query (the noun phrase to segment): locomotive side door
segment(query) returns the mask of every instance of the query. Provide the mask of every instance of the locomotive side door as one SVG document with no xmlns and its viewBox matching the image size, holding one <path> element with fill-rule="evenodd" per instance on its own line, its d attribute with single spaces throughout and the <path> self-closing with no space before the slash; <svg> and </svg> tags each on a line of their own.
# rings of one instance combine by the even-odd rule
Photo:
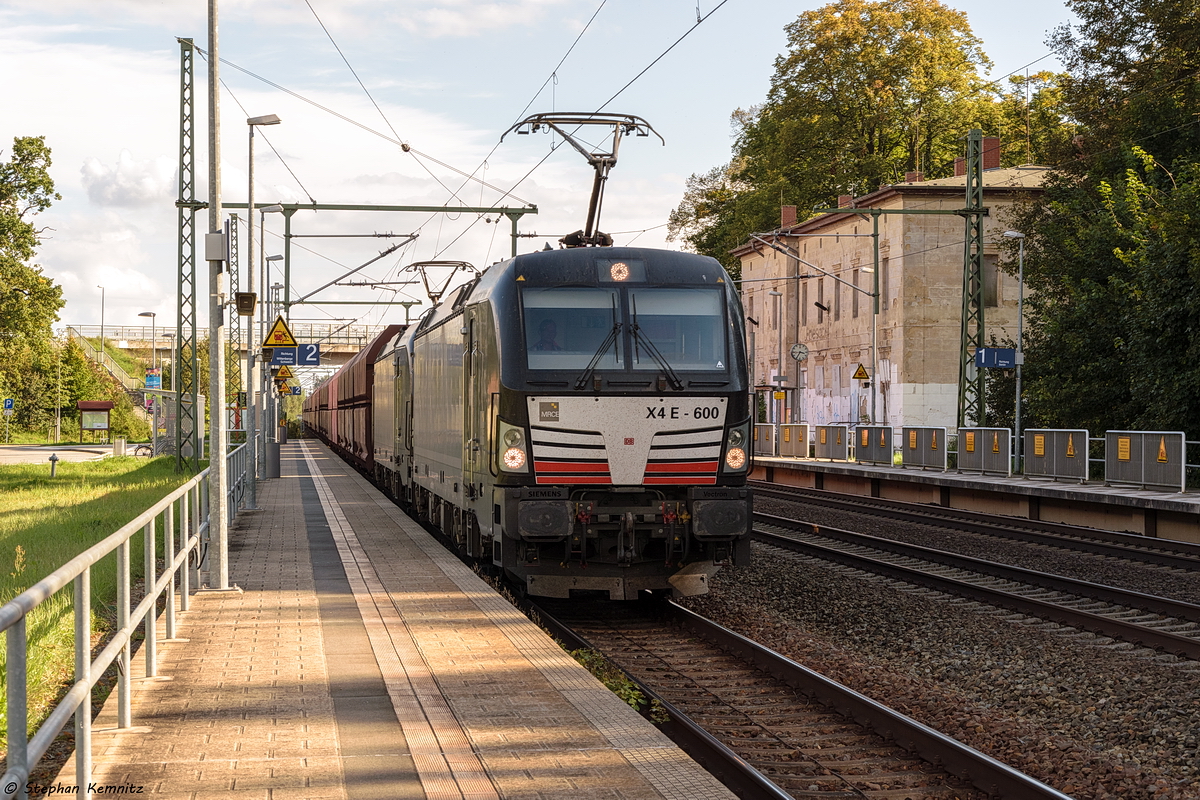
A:
<svg viewBox="0 0 1200 800">
<path fill-rule="evenodd" d="M 486 321 L 479 312 L 483 306 L 475 305 L 464 308 L 463 375 L 464 400 L 463 407 L 463 463 L 464 504 L 474 512 L 476 520 L 487 520 L 479 509 L 487 507 L 482 495 L 488 468 L 487 426 L 485 420 L 487 405 L 486 354 L 482 334 Z M 468 519 L 467 543 L 468 555 L 480 556 L 479 527 Z"/>
</svg>

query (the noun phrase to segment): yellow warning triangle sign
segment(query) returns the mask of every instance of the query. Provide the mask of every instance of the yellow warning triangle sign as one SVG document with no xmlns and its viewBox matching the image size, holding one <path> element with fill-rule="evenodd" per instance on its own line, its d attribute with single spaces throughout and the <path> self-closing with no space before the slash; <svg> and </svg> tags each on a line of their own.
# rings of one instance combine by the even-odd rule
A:
<svg viewBox="0 0 1200 800">
<path fill-rule="evenodd" d="M 282 395 L 290 394 L 291 389 L 286 381 L 276 383 L 278 393 Z"/>
<path fill-rule="evenodd" d="M 1073 441 L 1073 434 L 1069 434 L 1068 439 L 1066 453 L 1066 457 L 1074 458 L 1076 455 L 1075 449 Z"/>
<path fill-rule="evenodd" d="M 284 379 L 294 377 L 294 373 L 290 369 L 289 365 L 282 365 L 276 374 L 276 377 Z"/>
<path fill-rule="evenodd" d="M 1158 450 L 1157 461 L 1160 463 L 1168 463 L 1168 455 L 1165 443 L 1165 436 L 1160 437 L 1160 442 Z"/>
<path fill-rule="evenodd" d="M 296 347 L 297 343 L 290 329 L 284 320 L 282 316 L 278 316 L 275 322 L 267 334 L 262 344 L 263 348 Z"/>
<path fill-rule="evenodd" d="M 870 379 L 867 371 L 862 363 L 859 363 L 853 377 L 854 380 L 868 380 Z"/>
</svg>

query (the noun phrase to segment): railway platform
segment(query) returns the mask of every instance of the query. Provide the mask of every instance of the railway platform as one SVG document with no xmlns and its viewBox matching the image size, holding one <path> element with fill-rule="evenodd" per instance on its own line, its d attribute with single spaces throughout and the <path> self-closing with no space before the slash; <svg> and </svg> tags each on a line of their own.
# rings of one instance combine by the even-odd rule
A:
<svg viewBox="0 0 1200 800">
<path fill-rule="evenodd" d="M 305 440 L 282 445 L 282 477 L 259 485 L 259 510 L 241 513 L 230 534 L 230 575 L 237 591 L 196 592 L 173 641 L 159 640 L 158 676 L 145 678 L 144 659 L 134 656 L 133 728 L 118 730 L 115 692 L 100 712 L 93 734 L 93 793 L 140 794 L 167 800 L 303 800 L 485 800 L 491 798 L 603 798 L 707 800 L 734 796 L 656 729 L 599 683 L 551 640 L 321 443 Z M 55 792 L 76 794 L 73 760 L 58 775 Z"/>
<path fill-rule="evenodd" d="M 806 458 L 755 456 L 750 478 L 790 486 L 943 506 L 951 508 L 1090 527 L 1200 544 L 1200 493 L 1146 490 L 1094 481 L 1087 482 L 986 474 L 935 469 L 905 468 Z"/>
</svg>

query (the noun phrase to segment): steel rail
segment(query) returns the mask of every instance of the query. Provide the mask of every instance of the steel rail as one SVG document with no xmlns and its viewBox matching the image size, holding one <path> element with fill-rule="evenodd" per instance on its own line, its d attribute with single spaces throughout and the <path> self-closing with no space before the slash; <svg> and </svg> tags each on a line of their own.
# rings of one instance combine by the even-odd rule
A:
<svg viewBox="0 0 1200 800">
<path fill-rule="evenodd" d="M 667 619 L 754 666 L 798 691 L 954 775 L 970 782 L 976 787 L 1004 800 L 1072 800 L 1068 796 L 962 743 L 889 708 L 741 635 L 668 601 L 662 608 Z M 684 741 L 680 745 L 742 797 L 791 797 L 712 736 L 700 730 L 701 736 L 714 755 L 697 756 Z M 705 761 L 705 757 L 723 759 L 732 768 L 752 771 L 757 788 L 765 781 L 771 794 L 757 794 L 728 782 Z M 578 647 L 591 648 L 591 643 L 538 607 L 542 622 L 559 638 Z M 664 705 L 673 721 L 693 730 L 699 729 L 676 709 L 640 681 L 622 670 L 644 692 Z"/>
<path fill-rule="evenodd" d="M 646 695 L 660 704 L 669 717 L 669 722 L 661 727 L 662 731 L 724 785 L 744 800 L 791 800 L 792 796 L 784 791 L 716 738 L 694 722 L 685 714 L 635 677 L 622 669 L 623 673 Z M 592 643 L 555 617 L 543 607 L 530 600 L 526 600 L 527 607 L 537 612 L 540 623 L 568 650 L 588 649 L 598 651 Z"/>
<path fill-rule="evenodd" d="M 1169 652 L 1194 660 L 1200 660 L 1200 640 L 1086 611 L 908 567 L 756 529 L 754 536 L 765 543 L 881 574 L 907 582 L 929 586 L 991 604 L 1009 608 L 1107 636 Z M 1062 591 L 1193 621 L 1200 621 L 1200 606 L 996 563 L 852 532 L 756 513 L 755 519 L 781 528 L 796 530 L 807 529 L 815 535 L 1000 578 Z"/>
<path fill-rule="evenodd" d="M 1154 564 L 1176 568 L 1200 570 L 1200 545 L 1185 542 L 1016 517 L 1006 517 L 959 509 L 880 498 L 841 497 L 819 490 L 782 488 L 775 484 L 752 482 L 757 497 L 769 497 L 906 521 L 1001 537 L 1129 559 L 1134 558 Z"/>
</svg>

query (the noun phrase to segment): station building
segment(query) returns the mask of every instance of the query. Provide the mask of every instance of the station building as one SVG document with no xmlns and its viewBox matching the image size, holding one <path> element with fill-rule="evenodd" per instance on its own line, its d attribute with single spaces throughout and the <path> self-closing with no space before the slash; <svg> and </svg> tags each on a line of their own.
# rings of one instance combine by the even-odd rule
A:
<svg viewBox="0 0 1200 800">
<path fill-rule="evenodd" d="M 756 235 L 733 252 L 741 260 L 741 287 L 751 351 L 752 379 L 766 406 L 768 421 L 850 425 L 873 420 L 876 424 L 956 427 L 965 229 L 963 215 L 879 214 L 879 268 L 876 273 L 872 215 L 830 212 L 797 223 L 795 206 L 783 206 L 778 230 Z M 1019 287 L 1017 278 L 998 269 L 1000 244 L 1010 209 L 1039 192 L 1048 168 L 1039 166 L 999 167 L 999 139 L 984 139 L 983 183 L 985 207 L 983 273 L 985 338 L 1015 339 Z M 965 165 L 960 158 L 954 177 L 924 181 L 919 173 L 908 173 L 906 181 L 859 197 L 839 197 L 839 207 L 950 211 L 966 207 Z M 871 294 L 879 287 L 878 315 Z M 783 400 L 774 399 L 782 388 Z"/>
</svg>

